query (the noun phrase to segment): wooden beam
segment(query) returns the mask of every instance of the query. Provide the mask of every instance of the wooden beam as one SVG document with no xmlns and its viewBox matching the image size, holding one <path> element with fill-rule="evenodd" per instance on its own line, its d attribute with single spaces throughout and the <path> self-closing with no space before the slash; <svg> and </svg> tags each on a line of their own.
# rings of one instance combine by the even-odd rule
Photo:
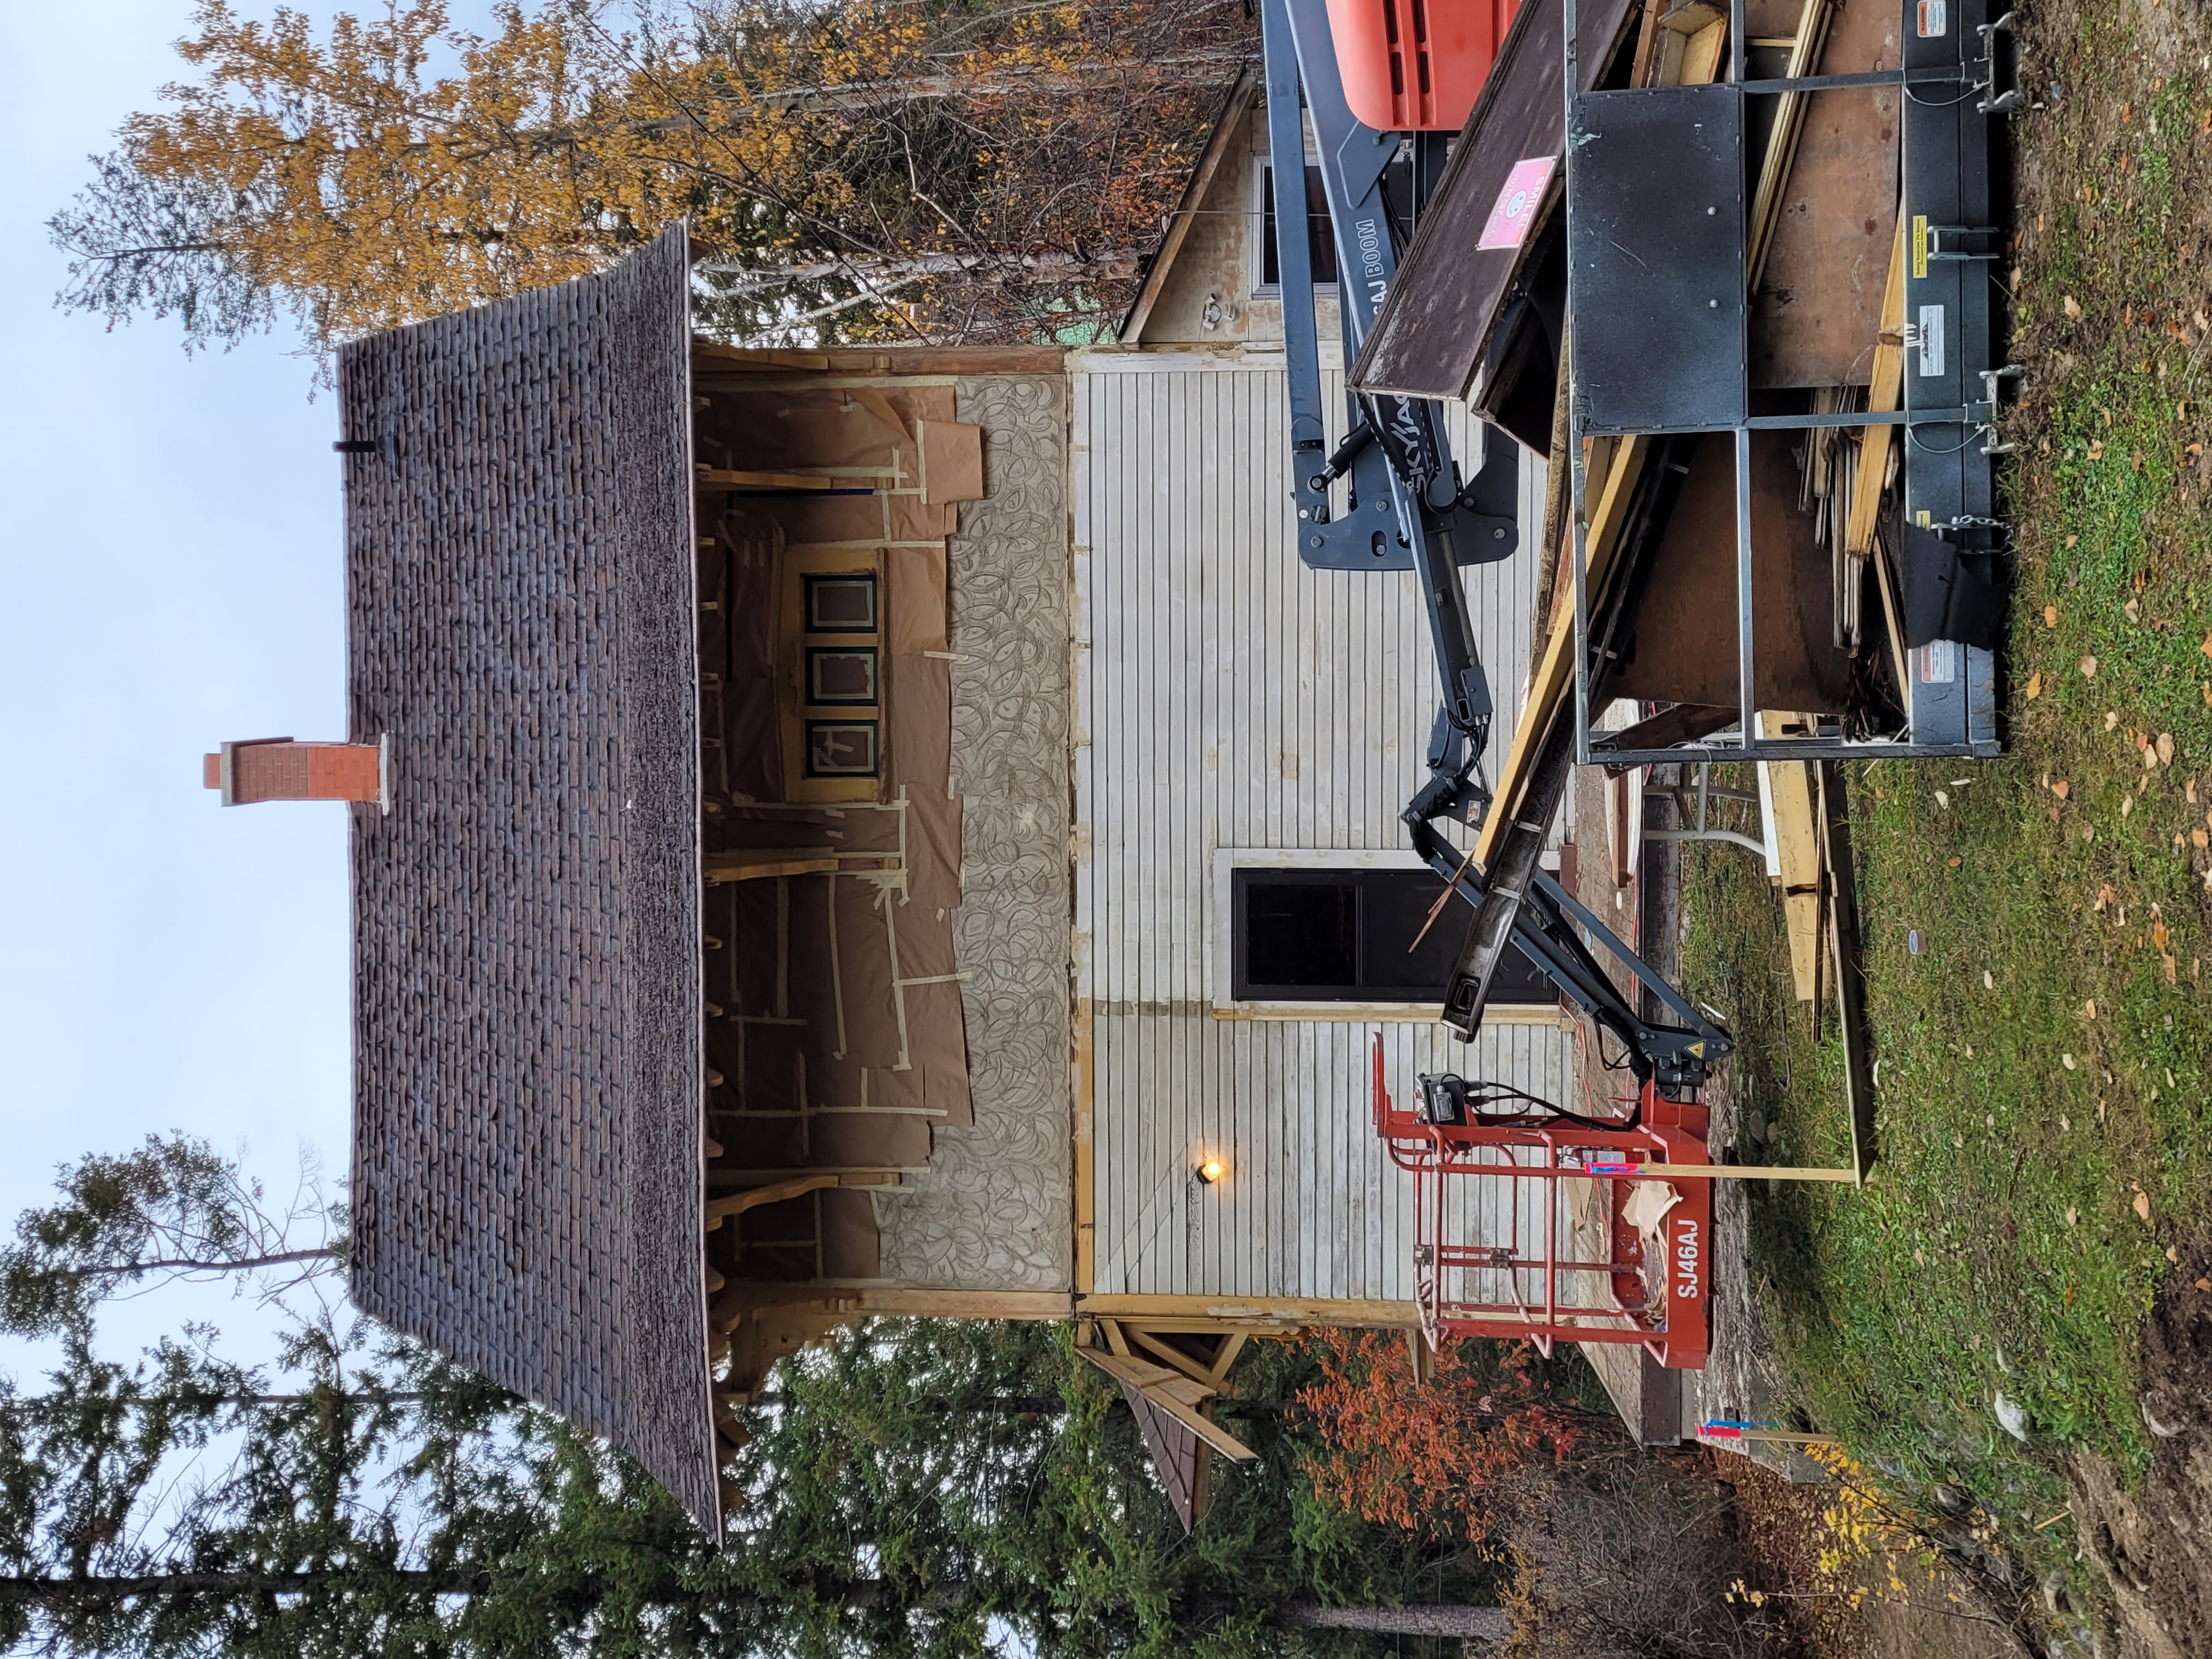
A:
<svg viewBox="0 0 2212 1659">
<path fill-rule="evenodd" d="M 841 1184 L 839 1176 L 833 1174 L 817 1174 L 790 1178 L 706 1201 L 705 1211 L 709 1230 L 718 1227 L 722 1220 L 760 1206 L 780 1202 Z"/>
<path fill-rule="evenodd" d="M 847 348 L 808 351 L 772 348 L 738 348 L 694 337 L 692 348 L 693 374 L 789 373 L 793 370 L 898 378 L 1002 374 L 1059 374 L 1065 366 L 1066 354 L 1060 348 L 1047 346 L 960 347 L 920 345 L 882 348 Z"/>
<path fill-rule="evenodd" d="M 1905 204 L 1900 201 L 1869 386 L 1869 410 L 1882 413 L 1896 410 L 1901 396 L 1904 362 L 1902 335 L 1905 302 L 1906 256 Z M 1844 553 L 1863 559 L 1872 550 L 1893 438 L 1893 428 L 1882 425 L 1862 428 L 1860 456 L 1847 513 Z M 1900 642 L 1893 642 L 1901 688 L 1905 665 Z"/>
<path fill-rule="evenodd" d="M 1221 1387 L 1228 1374 L 1249 1338 L 1244 1331 L 1231 1331 L 1222 1338 L 1208 1374 L 1208 1380 L 1218 1388 Z"/>
<path fill-rule="evenodd" d="M 1796 998 L 1802 1002 L 1817 1001 L 1821 936 L 1821 864 L 1811 765 L 1802 761 L 1764 761 L 1757 763 L 1770 800 L 1774 824 L 1781 892 Z M 1761 737 L 1778 737 L 1804 717 L 1763 711 L 1758 715 Z"/>
<path fill-rule="evenodd" d="M 1657 1163 L 1639 1164 L 1632 1175 L 1595 1176 L 1591 1179 L 1717 1179 L 1746 1180 L 1771 1179 L 1787 1181 L 1857 1184 L 1861 1179 L 1856 1170 L 1848 1168 L 1793 1166 L 1672 1164 Z"/>
<path fill-rule="evenodd" d="M 1257 1455 L 1197 1408 L 1198 1402 L 1188 1397 L 1194 1390 L 1209 1398 L 1212 1392 L 1164 1367 L 1094 1349 L 1076 1349 L 1078 1355 L 1113 1378 L 1135 1389 L 1152 1403 L 1170 1414 L 1206 1443 L 1234 1461 L 1253 1461 Z"/>
<path fill-rule="evenodd" d="M 1413 1302 L 1374 1298 L 1287 1298 L 1126 1293 L 1076 1297 L 1073 1311 L 1079 1316 L 1137 1322 L 1156 1331 L 1181 1330 L 1197 1331 L 1316 1326 L 1397 1328 L 1419 1324 L 1419 1311 Z"/>
<path fill-rule="evenodd" d="M 1233 86 L 1206 145 L 1195 164 L 1182 198 L 1153 256 L 1138 294 L 1116 334 L 1117 344 L 1135 346 L 1164 287 L 1190 227 L 1246 113 L 1255 102 L 1261 83 L 1259 66 L 1248 64 Z"/>
<path fill-rule="evenodd" d="M 1111 1319 L 1102 1319 L 1099 1322 L 1100 1328 L 1106 1337 L 1109 1352 L 1121 1358 L 1133 1358 L 1124 1333 L 1117 1321 Z"/>
<path fill-rule="evenodd" d="M 1778 221 L 1784 185 L 1792 167 L 1808 103 L 1808 94 L 1790 91 L 1777 97 L 1775 119 L 1754 192 L 1749 221 L 1748 287 L 1756 291 Z M 1833 9 L 1832 0 L 1804 0 L 1785 73 L 1790 79 L 1811 75 L 1824 47 Z"/>
<path fill-rule="evenodd" d="M 1129 1340 L 1203 1386 L 1218 1391 L 1219 1382 L 1212 1374 L 1208 1365 L 1176 1348 L 1160 1336 L 1137 1326 L 1123 1327 L 1124 1334 Z"/>
<path fill-rule="evenodd" d="M 1571 570 L 1563 561 L 1550 641 L 1531 684 L 1510 748 L 1498 775 L 1493 804 L 1478 833 L 1473 856 L 1475 864 L 1486 869 L 1521 799 L 1553 720 L 1562 715 L 1573 688 Z M 1593 599 L 1602 591 L 1635 484 L 1640 477 L 1648 449 L 1648 440 L 1638 436 L 1592 453 L 1605 455 L 1610 464 L 1599 487 L 1596 507 L 1587 514 L 1585 586 Z M 1590 474 L 1586 471 L 1584 500 L 1589 499 Z"/>
</svg>

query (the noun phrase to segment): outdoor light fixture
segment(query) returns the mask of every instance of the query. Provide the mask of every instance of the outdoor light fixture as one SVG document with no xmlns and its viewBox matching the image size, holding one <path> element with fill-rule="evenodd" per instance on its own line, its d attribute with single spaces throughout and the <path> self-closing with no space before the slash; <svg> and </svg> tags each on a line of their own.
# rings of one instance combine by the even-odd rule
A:
<svg viewBox="0 0 2212 1659">
<path fill-rule="evenodd" d="M 1200 1181 L 1205 1184 L 1211 1185 L 1218 1182 L 1226 1175 L 1226 1164 L 1218 1158 L 1209 1158 L 1200 1164 L 1195 1172 Z"/>
</svg>

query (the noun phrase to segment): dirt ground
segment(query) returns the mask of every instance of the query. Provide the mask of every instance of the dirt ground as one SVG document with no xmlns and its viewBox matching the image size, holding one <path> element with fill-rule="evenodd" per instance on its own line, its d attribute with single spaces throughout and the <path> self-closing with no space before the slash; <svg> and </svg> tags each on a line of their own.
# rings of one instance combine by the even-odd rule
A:
<svg viewBox="0 0 2212 1659">
<path fill-rule="evenodd" d="M 2019 1652 L 2005 1629 L 1971 1607 L 1947 1573 L 1915 1560 L 1900 1560 L 1893 1586 L 1876 1560 L 1856 1560 L 1841 1573 L 1822 1570 L 1822 1548 L 1832 1547 L 1835 1529 L 1823 1519 L 1837 1503 L 1833 1488 L 1792 1483 L 1770 1471 L 1731 1457 L 1721 1459 L 1722 1474 L 1735 1486 L 1740 1534 L 1760 1571 L 1770 1604 L 1779 1603 L 1803 1646 L 1820 1659 L 2011 1659 Z M 1862 1584 L 1871 1593 L 1853 1597 Z"/>
<path fill-rule="evenodd" d="M 2081 1548 L 2110 1577 L 2123 1622 L 2123 1652 L 2151 1659 L 2197 1659 L 2212 1652 L 2212 1241 L 2202 1237 L 2165 1283 L 2142 1334 L 2141 1414 L 2153 1437 L 2151 1468 L 2139 1489 L 2130 1493 L 2111 1463 L 2084 1453 L 2071 1460 L 2069 1481 Z"/>
</svg>

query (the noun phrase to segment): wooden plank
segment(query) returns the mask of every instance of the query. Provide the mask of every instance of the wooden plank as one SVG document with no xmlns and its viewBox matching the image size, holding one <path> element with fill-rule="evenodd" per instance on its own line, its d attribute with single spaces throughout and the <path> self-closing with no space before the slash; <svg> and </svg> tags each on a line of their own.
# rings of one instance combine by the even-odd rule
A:
<svg viewBox="0 0 2212 1659">
<path fill-rule="evenodd" d="M 884 348 L 833 349 L 816 351 L 733 347 L 695 337 L 692 349 L 694 368 L 726 373 L 811 371 L 827 374 L 867 374 L 890 378 L 1006 374 L 1059 374 L 1065 366 L 1066 354 L 1060 348 L 1046 346 L 951 347 L 921 344 Z"/>
<path fill-rule="evenodd" d="M 705 1212 L 708 1230 L 717 1229 L 724 1219 L 763 1206 L 781 1202 L 840 1184 L 839 1176 L 824 1174 L 798 1176 L 706 1201 Z"/>
<path fill-rule="evenodd" d="M 1817 999 L 1821 933 L 1821 894 L 1820 834 L 1815 812 L 1813 775 L 1809 763 L 1771 760 L 1759 763 L 1760 780 L 1768 793 L 1775 827 L 1779 878 L 1796 998 L 1802 1003 Z M 1762 711 L 1759 717 L 1761 737 L 1771 737 L 1804 729 L 1803 717 Z"/>
<path fill-rule="evenodd" d="M 1856 1178 L 1862 1183 L 1878 1155 L 1871 1034 L 1864 1004 L 1864 963 L 1858 928 L 1855 870 L 1850 843 L 1848 801 L 1840 764 L 1832 759 L 1815 763 L 1823 854 L 1830 891 L 1829 934 L 1833 943 L 1838 1006 L 1844 1050 L 1845 1097 L 1850 1125 Z"/>
<path fill-rule="evenodd" d="M 1235 1461 L 1253 1461 L 1257 1455 L 1231 1434 L 1214 1423 L 1183 1396 L 1189 1381 L 1163 1367 L 1093 1349 L 1077 1349 L 1079 1356 L 1117 1381 L 1138 1389 L 1146 1400 L 1170 1414 L 1206 1443 Z"/>
<path fill-rule="evenodd" d="M 1633 1175 L 1617 1175 L 1598 1177 L 1603 1179 L 1708 1179 L 1748 1180 L 1768 1179 L 1808 1182 L 1861 1184 L 1861 1176 L 1853 1169 L 1808 1166 L 1721 1165 L 1653 1164 L 1639 1164 Z"/>
<path fill-rule="evenodd" d="M 1178 1349 L 1161 1337 L 1135 1325 L 1122 1327 L 1124 1334 L 1129 1340 L 1203 1387 L 1212 1389 L 1216 1387 L 1207 1365 Z"/>
<path fill-rule="evenodd" d="M 1784 188 L 1792 167 L 1806 112 L 1807 94 L 1792 92 L 1782 94 L 1777 100 L 1776 117 L 1756 185 L 1749 218 L 1748 282 L 1753 290 L 1758 288 L 1771 242 Z M 1796 79 L 1811 74 L 1826 40 L 1832 8 L 1832 0 L 1804 0 L 1784 76 Z"/>
<path fill-rule="evenodd" d="M 1258 64 L 1247 64 L 1231 89 L 1191 175 L 1159 246 L 1152 257 L 1139 293 L 1117 331 L 1117 343 L 1137 345 L 1192 224 L 1219 167 L 1258 94 L 1263 79 Z"/>
<path fill-rule="evenodd" d="M 1208 1371 L 1208 1380 L 1217 1387 L 1222 1386 L 1231 1369 L 1249 1340 L 1246 1332 L 1239 1330 L 1231 1332 L 1221 1339 L 1213 1361 Z"/>
<path fill-rule="evenodd" d="M 1516 13 L 1379 315 L 1347 378 L 1359 390 L 1447 399 L 1466 397 L 1516 278 L 1543 234 L 1543 215 L 1516 249 L 1480 249 L 1480 234 L 1511 169 L 1520 160 L 1560 155 L 1564 118 L 1563 13 L 1555 4 L 1523 4 Z M 1607 69 L 1635 9 L 1635 0 L 1594 0 L 1578 8 L 1577 66 L 1586 91 Z"/>
<path fill-rule="evenodd" d="M 1881 413 L 1897 410 L 1901 395 L 1904 363 L 1902 333 L 1905 305 L 1905 216 L 1900 201 L 1869 385 L 1869 409 Z M 1893 428 L 1883 425 L 1862 428 L 1860 460 L 1855 474 L 1846 523 L 1844 552 L 1852 557 L 1865 558 L 1873 547 L 1893 440 Z M 1899 686 L 1903 686 L 1905 663 L 1900 638 L 1895 644 Z"/>
<path fill-rule="evenodd" d="M 1553 720 L 1563 715 L 1573 689 L 1571 574 L 1562 563 L 1552 636 L 1531 685 L 1506 757 L 1498 775 L 1493 805 L 1480 829 L 1473 851 L 1473 862 L 1487 869 L 1513 811 L 1518 806 Z M 1603 589 L 1637 478 L 1640 477 L 1648 449 L 1648 440 L 1638 436 L 1606 451 L 1612 461 L 1585 532 L 1585 587 L 1594 599 Z"/>
<path fill-rule="evenodd" d="M 1126 1293 L 1078 1297 L 1075 1310 L 1079 1315 L 1107 1320 L 1135 1319 L 1158 1331 L 1179 1328 L 1172 1321 L 1188 1320 L 1194 1323 L 1180 1328 L 1229 1330 L 1242 1327 L 1342 1326 L 1351 1328 L 1399 1328 L 1419 1322 L 1419 1312 L 1413 1301 L 1372 1298 L 1320 1298 L 1244 1297 L 1161 1293 Z"/>
</svg>

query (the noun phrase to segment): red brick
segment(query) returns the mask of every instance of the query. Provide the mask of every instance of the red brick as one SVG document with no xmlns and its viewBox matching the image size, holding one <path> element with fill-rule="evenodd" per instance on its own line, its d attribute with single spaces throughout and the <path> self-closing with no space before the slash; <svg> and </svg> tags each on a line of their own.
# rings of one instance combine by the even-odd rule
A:
<svg viewBox="0 0 2212 1659">
<path fill-rule="evenodd" d="M 285 741 L 236 744 L 231 749 L 231 801 L 236 805 L 272 800 L 377 800 L 380 793 L 380 749 L 374 745 Z"/>
</svg>

